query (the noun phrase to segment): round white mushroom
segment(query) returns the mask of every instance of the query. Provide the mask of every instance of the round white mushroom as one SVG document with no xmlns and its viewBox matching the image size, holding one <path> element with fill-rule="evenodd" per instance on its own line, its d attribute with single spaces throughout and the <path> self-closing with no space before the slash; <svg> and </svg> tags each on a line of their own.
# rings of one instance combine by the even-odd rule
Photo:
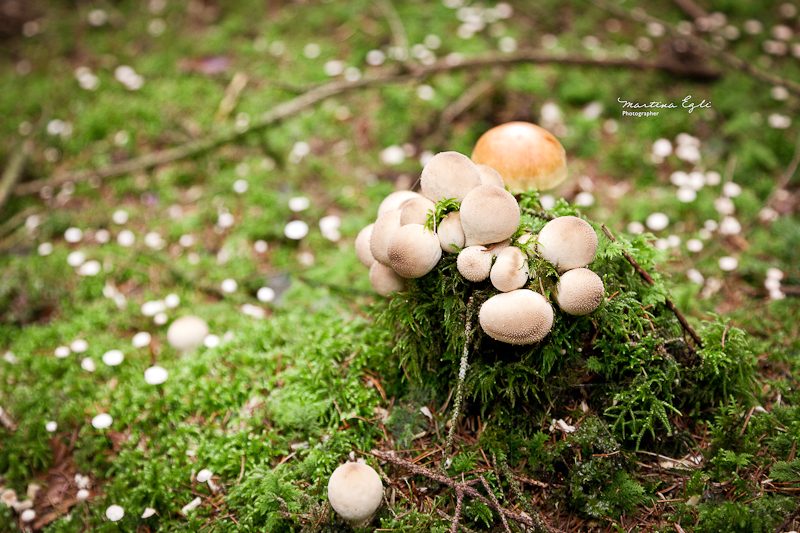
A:
<svg viewBox="0 0 800 533">
<path fill-rule="evenodd" d="M 388 249 L 389 243 L 394 232 L 401 227 L 400 220 L 400 209 L 394 209 L 381 214 L 374 224 L 370 238 L 370 251 L 375 260 L 385 266 L 390 266 L 388 254 Z"/>
<path fill-rule="evenodd" d="M 462 228 L 465 234 L 467 246 L 478 245 L 485 245 L 500 242 L 511 237 L 518 227 L 520 220 L 520 208 L 514 196 L 504 189 L 494 185 L 487 184 L 474 188 L 464 199 L 460 208 Z"/>
<path fill-rule="evenodd" d="M 205 320 L 193 315 L 186 315 L 175 320 L 169 327 L 167 333 L 167 342 L 174 348 L 180 351 L 188 351 L 203 344 L 203 341 L 209 333 L 209 327 Z"/>
<path fill-rule="evenodd" d="M 553 323 L 554 313 L 551 305 L 541 294 L 527 289 L 518 289 L 512 291 L 495 295 L 482 304 L 479 313 L 479 323 L 484 332 L 495 340 L 511 344 L 520 345 L 532 344 L 541 341 L 549 332 Z"/>
<path fill-rule="evenodd" d="M 537 252 L 561 273 L 576 268 L 586 267 L 594 258 L 598 244 L 597 235 L 591 225 L 584 220 L 574 216 L 562 216 L 549 221 L 541 230 L 537 238 Z"/>
<path fill-rule="evenodd" d="M 405 201 L 400 208 L 400 224 L 403 225 L 414 223 L 424 225 L 427 223 L 429 213 L 435 209 L 435 203 L 430 199 L 420 196 Z"/>
<path fill-rule="evenodd" d="M 446 215 L 438 225 L 437 232 L 441 247 L 444 252 L 451 253 L 458 253 L 460 249 L 464 248 L 465 244 L 465 236 L 462 225 L 459 211 L 452 211 Z"/>
<path fill-rule="evenodd" d="M 503 179 L 499 172 L 493 168 L 487 165 L 483 164 L 476 164 L 480 174 L 481 185 L 492 184 L 504 188 L 505 186 Z"/>
<path fill-rule="evenodd" d="M 381 503 L 383 495 L 383 486 L 380 477 L 374 469 L 365 463 L 355 462 L 348 462 L 335 469 L 329 480 L 328 487 L 328 498 L 333 509 L 345 520 L 353 525 L 360 525 L 365 523 L 377 510 Z"/>
<path fill-rule="evenodd" d="M 498 290 L 502 292 L 509 292 L 521 288 L 527 283 L 529 275 L 529 268 L 527 257 L 518 246 L 508 246 L 498 254 L 494 264 L 491 268 L 490 275 L 490 280 L 493 286 Z"/>
<path fill-rule="evenodd" d="M 493 255 L 485 246 L 479 245 L 463 248 L 457 258 L 457 268 L 460 274 L 469 281 L 477 283 L 483 281 L 489 277 L 492 265 Z"/>
<path fill-rule="evenodd" d="M 406 290 L 407 280 L 399 275 L 390 267 L 384 265 L 376 261 L 370 268 L 369 275 L 370 283 L 377 293 L 383 296 L 389 296 L 394 293 L 402 292 Z"/>
<path fill-rule="evenodd" d="M 419 193 L 407 190 L 401 190 L 390 193 L 381 203 L 378 208 L 377 218 L 385 213 L 392 210 L 399 209 L 404 202 L 410 199 L 421 196 Z"/>
<path fill-rule="evenodd" d="M 372 223 L 362 229 L 358 234 L 355 241 L 355 247 L 356 255 L 360 263 L 369 269 L 375 260 L 370 250 L 370 240 L 374 224 Z"/>
<path fill-rule="evenodd" d="M 406 278 L 420 278 L 432 270 L 441 258 L 442 250 L 438 236 L 420 224 L 408 224 L 400 227 L 393 235 L 389 243 L 388 252 L 391 268 L 399 275 Z"/>
<path fill-rule="evenodd" d="M 585 268 L 576 268 L 566 272 L 560 277 L 555 289 L 556 295 L 556 302 L 563 311 L 572 315 L 586 315 L 597 309 L 603 299 L 605 290 L 601 278 L 594 272 Z"/>
<path fill-rule="evenodd" d="M 434 155 L 427 163 L 421 172 L 420 183 L 422 193 L 425 197 L 435 202 L 445 199 L 453 198 L 458 202 L 462 201 L 471 190 L 480 185 L 480 174 L 475 164 L 466 156 L 460 153 L 452 151 L 446 151 Z"/>
</svg>

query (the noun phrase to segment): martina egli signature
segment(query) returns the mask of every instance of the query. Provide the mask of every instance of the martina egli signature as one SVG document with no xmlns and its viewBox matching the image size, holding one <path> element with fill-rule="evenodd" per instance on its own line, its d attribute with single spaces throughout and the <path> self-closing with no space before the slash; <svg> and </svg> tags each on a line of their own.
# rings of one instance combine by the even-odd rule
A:
<svg viewBox="0 0 800 533">
<path fill-rule="evenodd" d="M 618 102 L 622 104 L 622 116 L 657 116 L 660 109 L 677 109 L 681 108 L 686 109 L 688 113 L 692 113 L 696 109 L 711 109 L 711 102 L 704 99 L 698 103 L 692 101 L 692 96 L 690 94 L 683 99 L 679 105 L 673 102 L 666 103 L 661 101 L 641 102 L 633 102 L 622 99 L 618 97 Z"/>
</svg>

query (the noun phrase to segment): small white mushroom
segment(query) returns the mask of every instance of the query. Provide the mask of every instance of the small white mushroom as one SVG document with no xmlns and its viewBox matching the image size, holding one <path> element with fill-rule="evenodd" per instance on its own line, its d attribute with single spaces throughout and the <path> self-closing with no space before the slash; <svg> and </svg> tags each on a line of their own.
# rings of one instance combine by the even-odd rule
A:
<svg viewBox="0 0 800 533">
<path fill-rule="evenodd" d="M 549 221 L 542 229 L 537 238 L 538 243 L 536 248 L 538 253 L 561 273 L 576 268 L 586 267 L 594 258 L 598 244 L 597 236 L 591 225 L 584 220 L 573 216 L 562 216 Z"/>
<path fill-rule="evenodd" d="M 401 227 L 400 220 L 400 209 L 394 209 L 381 214 L 374 224 L 370 238 L 370 251 L 375 260 L 385 266 L 390 266 L 388 254 L 388 248 L 391 238 L 395 231 Z"/>
<path fill-rule="evenodd" d="M 432 270 L 441 258 L 442 250 L 438 236 L 420 224 L 408 224 L 400 227 L 393 235 L 389 243 L 388 252 L 391 268 L 399 275 L 406 278 L 420 278 Z"/>
<path fill-rule="evenodd" d="M 209 328 L 205 320 L 193 315 L 186 315 L 175 320 L 169 327 L 167 333 L 167 342 L 174 348 L 180 351 L 187 351 L 201 345 L 206 336 L 209 334 Z"/>
<path fill-rule="evenodd" d="M 363 228 L 358 234 L 355 241 L 355 247 L 356 255 L 360 263 L 367 268 L 370 268 L 375 259 L 370 250 L 370 239 L 374 223 L 372 223 Z"/>
<path fill-rule="evenodd" d="M 394 293 L 402 292 L 406 290 L 407 280 L 399 275 L 390 267 L 384 265 L 376 261 L 370 268 L 369 277 L 372 286 L 380 296 L 389 296 Z"/>
<path fill-rule="evenodd" d="M 503 179 L 499 172 L 493 168 L 487 165 L 483 164 L 476 164 L 480 174 L 481 185 L 492 184 L 504 188 L 505 186 Z"/>
<path fill-rule="evenodd" d="M 479 322 L 484 332 L 496 340 L 510 344 L 521 345 L 533 344 L 542 340 L 549 332 L 552 326 L 554 314 L 551 304 L 539 293 L 526 289 L 519 289 L 510 292 L 497 294 L 482 304 L 479 313 Z"/>
<path fill-rule="evenodd" d="M 450 253 L 456 253 L 465 246 L 465 235 L 461 224 L 460 211 L 452 211 L 445 216 L 438 225 L 437 233 L 442 251 Z"/>
<path fill-rule="evenodd" d="M 421 196 L 419 196 L 405 201 L 400 208 L 400 224 L 405 225 L 414 223 L 424 225 L 427 223 L 429 213 L 435 209 L 435 203 L 429 199 Z"/>
<path fill-rule="evenodd" d="M 520 208 L 514 196 L 504 189 L 494 185 L 482 185 L 470 191 L 464 199 L 460 209 L 462 226 L 465 234 L 467 246 L 481 244 L 483 245 L 500 242 L 512 236 L 518 227 L 520 220 Z"/>
<path fill-rule="evenodd" d="M 380 477 L 374 469 L 365 463 L 355 462 L 348 462 L 335 469 L 329 480 L 328 487 L 328 498 L 334 510 L 345 520 L 353 525 L 360 525 L 365 523 L 377 510 L 381 503 L 383 495 L 383 486 Z"/>
<path fill-rule="evenodd" d="M 480 185 L 480 174 L 475 164 L 466 156 L 460 153 L 452 151 L 446 151 L 434 155 L 427 163 L 421 172 L 420 183 L 422 193 L 425 197 L 435 202 L 445 199 L 453 198 L 460 203 L 472 189 Z"/>
<path fill-rule="evenodd" d="M 493 257 L 492 252 L 482 245 L 476 245 L 462 249 L 457 258 L 457 268 L 460 274 L 469 281 L 477 283 L 483 281 L 489 277 L 491 269 Z"/>
<path fill-rule="evenodd" d="M 472 160 L 477 164 L 485 164 L 495 169 L 502 177 L 507 187 L 513 191 L 523 191 L 533 188 L 540 190 L 552 189 L 563 182 L 567 178 L 566 153 L 560 142 L 548 131 L 536 125 L 525 122 L 509 122 L 490 129 L 479 138 L 472 153 Z"/>
<path fill-rule="evenodd" d="M 566 272 L 560 277 L 555 289 L 556 295 L 556 301 L 561 309 L 565 312 L 572 315 L 586 315 L 596 310 L 604 298 L 604 285 L 600 277 L 591 270 L 584 268 L 576 268 Z"/>
<path fill-rule="evenodd" d="M 493 286 L 498 290 L 502 292 L 507 292 L 522 288 L 527 283 L 529 275 L 529 268 L 527 257 L 518 246 L 509 246 L 504 249 L 498 254 L 494 264 L 491 269 L 490 274 L 490 280 Z"/>
<path fill-rule="evenodd" d="M 387 197 L 386 196 L 379 206 L 377 216 L 378 218 L 385 213 L 392 210 L 399 209 L 404 202 L 410 199 L 421 196 L 419 193 L 407 190 L 401 190 L 390 193 Z"/>
</svg>

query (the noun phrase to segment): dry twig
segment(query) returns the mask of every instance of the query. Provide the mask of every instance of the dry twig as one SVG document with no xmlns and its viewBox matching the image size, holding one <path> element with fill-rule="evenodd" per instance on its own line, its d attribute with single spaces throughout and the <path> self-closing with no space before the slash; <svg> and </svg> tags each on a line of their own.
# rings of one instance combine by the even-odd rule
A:
<svg viewBox="0 0 800 533">
<path fill-rule="evenodd" d="M 28 140 L 24 142 L 16 151 L 11 154 L 0 178 L 0 209 L 4 205 L 7 199 L 11 196 L 12 192 L 23 174 L 25 166 L 32 151 L 33 147 L 32 142 Z"/>
</svg>

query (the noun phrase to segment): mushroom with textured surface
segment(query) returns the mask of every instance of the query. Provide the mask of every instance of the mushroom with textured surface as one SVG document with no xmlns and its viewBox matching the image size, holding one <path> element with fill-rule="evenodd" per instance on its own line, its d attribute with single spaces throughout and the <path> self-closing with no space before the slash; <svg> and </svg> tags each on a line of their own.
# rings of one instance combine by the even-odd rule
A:
<svg viewBox="0 0 800 533">
<path fill-rule="evenodd" d="M 193 315 L 185 315 L 175 320 L 168 329 L 167 334 L 167 342 L 174 348 L 180 351 L 188 351 L 201 345 L 209 332 L 208 324 L 202 319 Z"/>
<path fill-rule="evenodd" d="M 376 261 L 370 268 L 369 275 L 369 279 L 372 286 L 379 295 L 387 297 L 394 293 L 404 292 L 407 287 L 407 280 L 398 274 L 390 267 L 384 265 Z"/>
<path fill-rule="evenodd" d="M 454 199 L 458 202 L 462 201 L 470 191 L 481 184 L 480 174 L 478 168 L 467 156 L 455 151 L 444 151 L 436 154 L 428 161 L 421 173 L 420 184 L 423 196 L 435 202 L 445 199 Z"/>
<path fill-rule="evenodd" d="M 408 200 L 403 203 L 400 208 L 400 224 L 405 225 L 414 223 L 424 225 L 427 223 L 429 213 L 435 209 L 435 203 L 430 199 L 420 196 Z"/>
<path fill-rule="evenodd" d="M 539 293 L 526 289 L 518 289 L 513 291 L 494 295 L 482 304 L 479 313 L 479 323 L 484 332 L 489 336 L 498 341 L 516 345 L 524 345 L 533 344 L 542 340 L 549 332 L 552 327 L 554 316 L 553 308 L 547 300 Z"/>
<path fill-rule="evenodd" d="M 438 236 L 420 224 L 407 224 L 399 228 L 391 238 L 388 248 L 388 254 L 391 267 L 396 273 L 405 278 L 420 278 L 432 270 L 441 258 L 442 250 Z"/>
<path fill-rule="evenodd" d="M 465 235 L 461 224 L 460 211 L 452 211 L 444 216 L 436 229 L 442 251 L 449 253 L 458 253 L 465 245 Z"/>
<path fill-rule="evenodd" d="M 552 189 L 567 179 L 566 154 L 562 145 L 550 132 L 536 125 L 525 122 L 509 122 L 490 129 L 479 138 L 472 153 L 472 160 L 477 164 L 485 164 L 494 169 L 501 175 L 506 186 L 512 191 L 523 191 L 533 188 L 540 190 Z"/>
<path fill-rule="evenodd" d="M 595 272 L 585 268 L 577 268 L 565 272 L 560 278 L 556 286 L 556 302 L 563 311 L 572 315 L 587 315 L 598 308 L 603 299 L 605 290 L 602 280 Z"/>
<path fill-rule="evenodd" d="M 385 197 L 383 201 L 379 204 L 377 216 L 378 217 L 389 211 L 399 209 L 402 204 L 408 200 L 414 198 L 422 196 L 419 193 L 408 190 L 400 190 L 391 193 Z"/>
<path fill-rule="evenodd" d="M 597 234 L 589 223 L 584 220 L 574 216 L 562 216 L 549 221 L 538 234 L 536 249 L 540 256 L 551 264 L 561 273 L 572 269 L 585 267 L 593 260 L 597 250 L 598 242 Z"/>
<path fill-rule="evenodd" d="M 374 226 L 374 222 L 363 228 L 358 234 L 355 240 L 355 249 L 357 258 L 362 265 L 368 268 L 370 268 L 375 261 L 370 250 L 370 241 L 372 230 Z"/>
<path fill-rule="evenodd" d="M 515 246 L 508 246 L 498 254 L 494 264 L 491 268 L 490 275 L 490 280 L 493 286 L 498 290 L 502 292 L 509 292 L 521 288 L 527 283 L 529 276 L 529 267 L 526 254 L 519 247 Z"/>
<path fill-rule="evenodd" d="M 460 274 L 469 281 L 477 283 L 486 280 L 490 275 L 492 263 L 494 257 L 491 251 L 484 246 L 480 245 L 475 245 L 462 249 L 457 258 L 457 268 Z"/>
<path fill-rule="evenodd" d="M 468 193 L 461 204 L 460 212 L 461 224 L 465 234 L 465 242 L 467 246 L 478 245 L 484 245 L 501 242 L 512 236 L 517 229 L 520 221 L 520 208 L 514 196 L 504 189 L 494 185 L 487 184 L 475 188 Z"/>
<path fill-rule="evenodd" d="M 363 462 L 348 462 L 336 468 L 329 479 L 328 488 L 328 498 L 334 510 L 345 520 L 353 525 L 364 525 L 377 510 L 381 503 L 383 495 L 383 485 L 379 475 L 373 468 Z"/>
<path fill-rule="evenodd" d="M 378 217 L 373 227 L 370 238 L 370 252 L 376 261 L 386 266 L 390 266 L 388 254 L 388 248 L 392 235 L 401 227 L 400 218 L 401 213 L 399 209 L 393 209 L 382 214 Z"/>
<path fill-rule="evenodd" d="M 501 187 L 506 187 L 502 177 L 498 171 L 491 167 L 487 165 L 483 164 L 476 164 L 480 175 L 481 185 L 492 184 Z"/>
</svg>

